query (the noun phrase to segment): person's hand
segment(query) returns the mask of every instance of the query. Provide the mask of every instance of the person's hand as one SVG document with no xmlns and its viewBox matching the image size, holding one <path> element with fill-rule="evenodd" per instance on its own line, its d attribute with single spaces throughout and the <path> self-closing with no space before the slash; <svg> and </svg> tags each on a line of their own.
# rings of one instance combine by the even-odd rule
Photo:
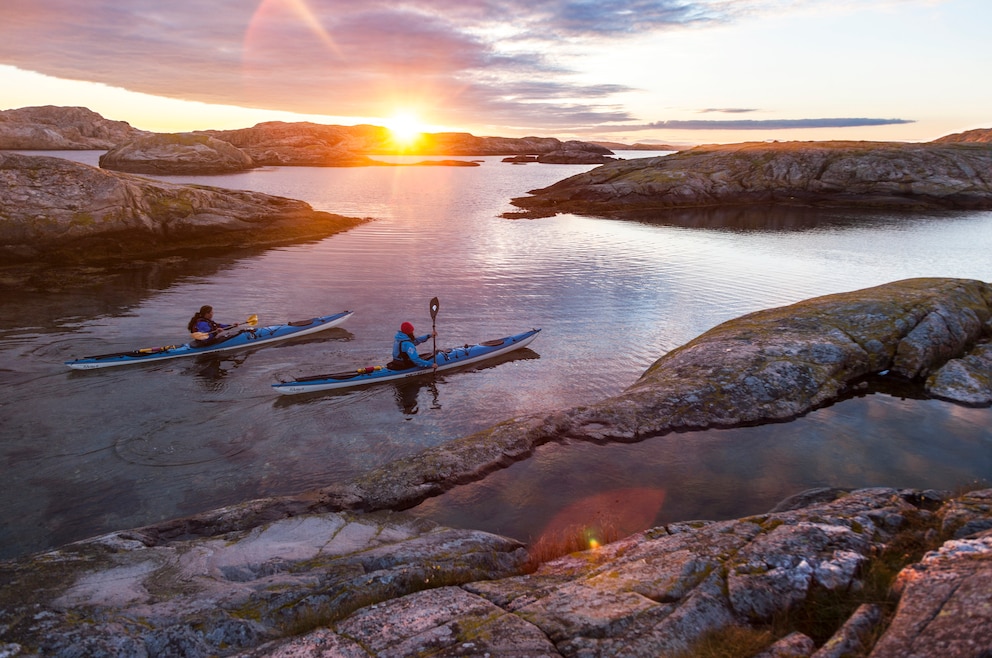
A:
<svg viewBox="0 0 992 658">
<path fill-rule="evenodd" d="M 435 329 L 434 331 L 432 331 L 431 337 L 436 337 L 437 335 L 437 333 Z"/>
<path fill-rule="evenodd" d="M 432 370 L 433 370 L 435 373 L 438 367 L 438 364 L 435 362 L 434 361 Z"/>
</svg>

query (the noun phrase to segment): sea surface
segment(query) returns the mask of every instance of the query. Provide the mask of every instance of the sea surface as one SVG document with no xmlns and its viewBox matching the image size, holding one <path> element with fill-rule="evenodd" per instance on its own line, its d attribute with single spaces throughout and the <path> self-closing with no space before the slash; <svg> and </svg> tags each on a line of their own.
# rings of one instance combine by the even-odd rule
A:
<svg viewBox="0 0 992 658">
<path fill-rule="evenodd" d="M 81 291 L 37 293 L 4 288 L 0 306 L 0 450 L 4 484 L 0 494 L 0 559 L 119 529 L 136 527 L 258 497 L 284 495 L 332 484 L 513 417 L 590 403 L 625 390 L 657 358 L 725 320 L 758 310 L 912 277 L 962 277 L 992 281 L 992 212 L 900 216 L 789 212 L 732 218 L 713 228 L 679 228 L 651 218 L 623 221 L 566 215 L 536 220 L 504 220 L 511 200 L 592 166 L 502 163 L 498 157 L 484 157 L 478 167 L 265 168 L 236 175 L 152 178 L 265 192 L 305 200 L 318 209 L 375 220 L 330 238 L 233 259 L 208 258 L 124 269 L 112 281 Z M 550 444 L 537 449 L 531 458 L 430 500 L 410 512 L 447 524 L 488 530 L 530 541 L 552 528 L 597 522 L 627 531 L 675 520 L 727 518 L 766 511 L 784 497 L 812 487 L 892 486 L 951 489 L 992 481 L 992 411 L 919 398 L 903 390 L 870 391 L 790 422 L 729 430 L 669 434 L 634 444 Z M 410 320 L 421 334 L 433 328 L 427 304 L 436 295 L 441 303 L 435 323 L 439 348 L 479 342 L 540 326 L 542 333 L 529 347 L 495 365 L 439 374 L 435 382 L 419 381 L 301 397 L 277 395 L 270 385 L 284 379 L 385 363 L 399 323 Z M 215 306 L 215 319 L 234 323 L 256 313 L 263 326 L 351 309 L 356 314 L 342 326 L 308 338 L 253 350 L 93 371 L 70 371 L 63 362 L 81 356 L 184 342 L 187 319 L 204 303 Z M 100 151 L 43 153 L 95 164 Z M 655 153 L 621 152 L 622 157 L 650 157 Z"/>
</svg>

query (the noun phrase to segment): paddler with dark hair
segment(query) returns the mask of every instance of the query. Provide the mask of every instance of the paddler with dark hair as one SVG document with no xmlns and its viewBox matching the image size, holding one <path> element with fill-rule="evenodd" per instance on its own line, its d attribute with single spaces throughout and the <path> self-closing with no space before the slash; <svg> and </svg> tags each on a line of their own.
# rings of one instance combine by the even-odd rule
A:
<svg viewBox="0 0 992 658">
<path fill-rule="evenodd" d="M 201 346 L 216 342 L 221 338 L 221 332 L 225 329 L 232 327 L 232 325 L 215 322 L 213 319 L 213 308 L 209 305 L 204 305 L 199 310 L 190 320 L 188 324 L 188 330 L 194 338 L 193 344 L 197 346 Z M 206 338 L 197 338 L 205 334 L 209 337 Z M 225 339 L 231 336 L 224 336 Z"/>
<path fill-rule="evenodd" d="M 419 336 L 415 336 L 414 326 L 409 322 L 403 322 L 394 337 L 394 342 L 392 352 L 393 363 L 391 363 L 392 369 L 403 369 L 416 366 L 437 368 L 437 364 L 433 361 L 422 360 L 415 347 L 435 336 L 437 331 Z"/>
</svg>

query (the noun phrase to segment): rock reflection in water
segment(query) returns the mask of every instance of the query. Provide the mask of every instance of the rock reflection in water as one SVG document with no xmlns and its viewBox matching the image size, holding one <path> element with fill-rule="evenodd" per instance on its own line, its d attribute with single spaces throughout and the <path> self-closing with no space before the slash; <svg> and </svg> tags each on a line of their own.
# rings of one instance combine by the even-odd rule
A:
<svg viewBox="0 0 992 658">
<path fill-rule="evenodd" d="M 620 211 L 608 213 L 610 218 L 628 220 L 652 225 L 704 229 L 713 229 L 746 232 L 785 232 L 818 229 L 839 229 L 863 227 L 867 225 L 884 226 L 912 221 L 913 215 L 896 216 L 891 213 L 854 211 L 848 209 L 795 206 L 742 205 L 725 207 Z M 927 217 L 944 216 L 951 217 L 955 215 L 954 211 L 937 212 L 931 211 Z M 960 217 L 965 213 L 957 212 Z"/>
<path fill-rule="evenodd" d="M 632 444 L 555 443 L 538 447 L 531 458 L 420 504 L 410 512 L 450 526 L 480 529 L 530 542 L 564 527 L 614 525 L 628 533 L 678 521 L 730 519 L 765 512 L 790 495 L 811 488 L 831 486 L 851 488 L 879 486 L 958 489 L 965 481 L 987 485 L 992 479 L 992 441 L 985 426 L 989 411 L 935 400 L 920 400 L 879 393 L 871 393 L 815 411 L 791 422 L 740 428 L 669 434 Z M 932 426 L 933 432 L 920 432 L 920 427 Z"/>
</svg>

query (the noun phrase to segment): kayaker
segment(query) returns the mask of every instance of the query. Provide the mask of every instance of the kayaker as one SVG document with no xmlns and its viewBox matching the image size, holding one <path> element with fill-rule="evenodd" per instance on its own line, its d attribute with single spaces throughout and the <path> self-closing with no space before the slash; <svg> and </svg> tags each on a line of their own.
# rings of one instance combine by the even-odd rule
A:
<svg viewBox="0 0 992 658">
<path fill-rule="evenodd" d="M 434 361 L 428 361 L 421 358 L 416 350 L 416 346 L 436 336 L 436 332 L 416 337 L 414 326 L 409 322 L 403 322 L 394 337 L 392 353 L 394 369 L 403 369 L 415 366 L 424 367 L 433 367 L 436 371 L 437 365 Z"/>
<path fill-rule="evenodd" d="M 193 344 L 199 346 L 210 344 L 218 341 L 223 330 L 231 327 L 232 325 L 215 322 L 213 319 L 213 308 L 209 305 L 204 305 L 199 310 L 191 319 L 188 324 L 188 330 L 191 334 L 200 333 L 209 334 L 209 337 L 205 339 L 194 339 Z"/>
</svg>

